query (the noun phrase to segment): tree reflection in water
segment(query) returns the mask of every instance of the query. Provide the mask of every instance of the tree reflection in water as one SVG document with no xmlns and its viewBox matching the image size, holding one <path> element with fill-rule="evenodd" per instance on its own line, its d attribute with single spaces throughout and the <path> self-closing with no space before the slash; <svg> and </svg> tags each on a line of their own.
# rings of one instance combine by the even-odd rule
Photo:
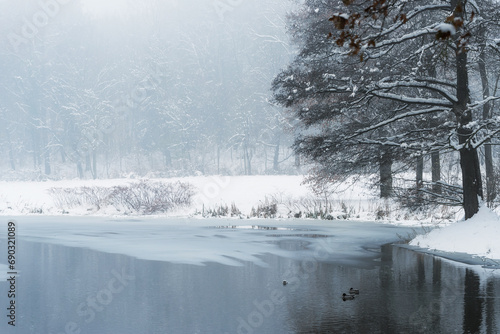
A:
<svg viewBox="0 0 500 334">
<path fill-rule="evenodd" d="M 351 261 L 342 261 L 326 257 L 315 261 L 264 254 L 259 256 L 268 266 L 260 266 L 250 262 L 237 266 L 209 263 L 204 266 L 135 259 L 124 255 L 103 253 L 86 249 L 25 242 L 19 259 L 24 268 L 19 280 L 19 314 L 30 322 L 20 321 L 19 333 L 37 333 L 64 332 L 65 326 L 74 322 L 87 334 L 123 333 L 262 333 L 500 333 L 500 276 L 491 271 L 459 264 L 397 246 L 387 245 L 378 248 L 378 256 L 366 257 L 353 252 Z M 113 269 L 121 273 L 121 268 L 134 277 L 120 293 L 106 295 L 115 277 Z M 80 315 L 82 303 L 87 306 L 89 296 L 101 300 L 93 321 L 87 323 Z M 309 246 L 309 237 L 284 238 L 278 244 L 291 252 Z M 360 288 L 360 293 L 353 301 L 343 302 L 341 296 L 351 287 Z M 6 295 L 7 286 L 0 283 L 0 294 Z M 0 323 L 0 333 L 11 333 L 3 327 Z M 325 238 L 329 242 L 336 242 L 336 238 Z M 285 287 L 282 282 L 285 278 L 289 282 Z"/>
</svg>

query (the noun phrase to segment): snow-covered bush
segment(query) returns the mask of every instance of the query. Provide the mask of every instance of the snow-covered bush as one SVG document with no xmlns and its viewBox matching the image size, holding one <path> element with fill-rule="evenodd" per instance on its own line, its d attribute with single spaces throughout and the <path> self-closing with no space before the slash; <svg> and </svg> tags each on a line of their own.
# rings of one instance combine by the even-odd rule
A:
<svg viewBox="0 0 500 334">
<path fill-rule="evenodd" d="M 206 208 L 208 209 L 203 208 L 202 212 L 198 212 L 195 214 L 201 214 L 201 216 L 205 218 L 220 217 L 242 217 L 242 213 L 233 201 L 230 208 L 227 204 L 219 205 L 214 208 Z"/>
<path fill-rule="evenodd" d="M 250 212 L 250 217 L 267 218 L 275 218 L 277 217 L 278 207 L 278 203 L 274 200 L 270 200 L 266 197 L 265 201 L 257 206 L 257 208 L 252 207 L 251 214 Z"/>
<path fill-rule="evenodd" d="M 179 182 L 171 183 L 147 181 L 144 180 L 137 183 L 132 183 L 126 186 L 102 187 L 57 188 L 50 189 L 50 193 L 56 206 L 64 210 L 80 207 L 90 207 L 98 211 L 105 207 L 111 206 L 120 211 L 124 210 L 128 213 L 143 214 L 147 215 L 167 212 L 177 207 L 190 206 L 194 191 L 193 186 L 188 183 Z"/>
<path fill-rule="evenodd" d="M 53 199 L 55 206 L 62 209 L 69 209 L 79 207 L 86 207 L 90 206 L 99 209 L 104 205 L 112 192 L 112 188 L 100 187 L 90 187 L 82 186 L 84 187 L 72 188 L 52 188 L 48 191 Z"/>
</svg>

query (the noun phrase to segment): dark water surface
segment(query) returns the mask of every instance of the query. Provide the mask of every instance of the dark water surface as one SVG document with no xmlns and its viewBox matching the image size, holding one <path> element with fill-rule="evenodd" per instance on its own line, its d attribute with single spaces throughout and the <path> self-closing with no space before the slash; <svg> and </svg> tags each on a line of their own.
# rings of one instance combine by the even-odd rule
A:
<svg viewBox="0 0 500 334">
<path fill-rule="evenodd" d="M 88 249 L 25 241 L 19 251 L 19 263 L 23 264 L 22 271 L 17 279 L 17 325 L 14 330 L 6 325 L 8 283 L 0 281 L 1 333 L 35 333 L 39 334 L 60 333 L 124 334 L 183 333 L 500 333 L 500 275 L 459 264 L 396 246 L 386 245 L 372 249 L 373 257 L 347 264 L 332 260 L 325 253 L 301 260 L 269 255 L 260 256 L 267 266 L 260 266 L 250 262 L 237 266 L 209 263 L 203 266 L 144 260 L 122 255 L 99 252 Z M 306 247 L 308 243 L 296 238 L 282 242 L 281 247 L 291 250 Z M 360 294 L 351 301 L 343 301 L 340 296 L 351 287 L 360 288 Z M 290 283 L 284 287 L 283 280 Z"/>
</svg>

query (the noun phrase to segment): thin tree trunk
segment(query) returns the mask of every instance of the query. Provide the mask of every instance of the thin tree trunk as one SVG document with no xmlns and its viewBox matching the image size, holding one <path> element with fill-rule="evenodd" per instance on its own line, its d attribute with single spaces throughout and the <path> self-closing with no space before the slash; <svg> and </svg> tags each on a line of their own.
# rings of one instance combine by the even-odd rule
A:
<svg viewBox="0 0 500 334">
<path fill-rule="evenodd" d="M 48 148 L 46 148 L 44 155 L 44 165 L 45 173 L 46 175 L 50 175 L 51 173 L 50 154 L 50 152 Z"/>
<path fill-rule="evenodd" d="M 495 183 L 495 179 L 493 161 L 492 147 L 489 139 L 485 144 L 484 152 L 485 156 L 486 187 L 486 199 L 488 203 L 492 203 L 496 196 Z M 478 63 L 482 86 L 483 98 L 485 99 L 490 96 L 489 82 L 487 74 L 486 65 L 486 57 L 485 46 L 483 46 L 480 53 Z M 483 119 L 488 120 L 492 117 L 491 112 L 492 107 L 490 102 L 484 104 L 483 109 Z M 485 32 L 483 27 L 480 33 L 484 39 Z"/>
<path fill-rule="evenodd" d="M 61 147 L 59 151 L 59 152 L 61 156 L 61 162 L 64 163 L 66 162 L 66 155 L 65 151 L 63 147 Z"/>
<path fill-rule="evenodd" d="M 277 134 L 276 137 L 274 153 L 273 160 L 273 168 L 274 172 L 279 172 L 279 161 L 280 147 L 280 143 L 281 139 L 279 134 Z"/>
<path fill-rule="evenodd" d="M 439 151 L 431 153 L 431 163 L 432 185 L 431 189 L 434 194 L 442 194 L 442 188 L 439 183 L 441 180 L 441 172 L 440 155 Z M 432 78 L 438 78 L 438 76 L 436 68 L 436 64 L 433 58 L 434 56 L 431 52 L 427 61 L 430 65 L 428 69 L 429 76 Z M 439 126 L 440 121 L 432 117 L 430 121 L 431 127 L 435 127 Z M 438 97 L 438 93 L 436 93 L 436 97 Z"/>
<path fill-rule="evenodd" d="M 382 148 L 381 151 L 379 165 L 380 163 L 380 198 L 389 198 L 392 194 L 393 187 L 392 168 L 393 160 L 391 152 L 389 150 Z"/>
<path fill-rule="evenodd" d="M 91 160 L 90 153 L 87 152 L 85 155 L 85 171 L 87 172 L 91 172 Z"/>
<path fill-rule="evenodd" d="M 246 160 L 245 158 L 246 164 L 246 169 L 245 167 L 246 173 L 246 175 L 252 175 L 251 162 L 250 150 L 247 148 L 245 148 L 245 154 Z"/>
<path fill-rule="evenodd" d="M 93 179 L 96 179 L 97 177 L 97 155 L 96 150 L 93 150 L 92 159 L 92 169 Z"/>
<path fill-rule="evenodd" d="M 41 135 L 43 141 L 42 144 L 43 159 L 44 165 L 44 169 L 45 175 L 51 175 L 51 154 L 49 146 L 50 142 L 49 134 L 47 129 L 43 129 Z"/>
<path fill-rule="evenodd" d="M 9 152 L 9 157 L 11 168 L 12 170 L 16 170 L 15 160 L 14 157 L 12 149 L 10 149 Z"/>
<path fill-rule="evenodd" d="M 217 145 L 217 174 L 220 174 L 220 166 L 221 154 L 221 150 L 220 145 Z"/>
<path fill-rule="evenodd" d="M 432 192 L 436 194 L 441 194 L 442 192 L 442 188 L 440 184 L 439 183 L 441 180 L 441 172 L 440 153 L 438 152 L 434 152 L 431 154 L 431 158 L 432 180 Z"/>
<path fill-rule="evenodd" d="M 14 154 L 12 147 L 12 144 L 10 138 L 9 139 L 9 159 L 11 167 L 12 170 L 16 170 L 16 168 Z"/>
<path fill-rule="evenodd" d="M 83 179 L 84 175 L 82 165 L 80 161 L 77 161 L 76 166 L 77 164 L 77 173 L 79 178 L 82 179 Z"/>
<path fill-rule="evenodd" d="M 243 159 L 244 169 L 244 173 L 245 175 L 249 175 L 248 168 L 248 161 L 247 163 L 248 156 L 246 150 L 246 148 L 244 148 L 243 151 Z"/>
<path fill-rule="evenodd" d="M 493 151 L 489 139 L 484 148 L 485 152 L 485 161 L 486 183 L 486 201 L 490 204 L 495 200 L 497 196 L 496 189 L 496 177 L 494 169 L 493 160 Z"/>
<path fill-rule="evenodd" d="M 172 166 L 172 158 L 171 153 L 169 149 L 165 149 L 164 152 L 165 162 L 165 166 L 169 168 Z"/>
<path fill-rule="evenodd" d="M 31 138 L 32 136 L 32 141 L 33 163 L 34 169 L 39 169 L 40 167 L 40 153 L 38 136 L 37 131 L 38 131 L 36 128 L 32 129 L 32 133 Z"/>
<path fill-rule="evenodd" d="M 416 185 L 417 189 L 418 189 L 422 188 L 423 184 L 423 175 L 424 161 L 423 156 L 419 156 L 417 159 L 416 168 Z"/>
</svg>

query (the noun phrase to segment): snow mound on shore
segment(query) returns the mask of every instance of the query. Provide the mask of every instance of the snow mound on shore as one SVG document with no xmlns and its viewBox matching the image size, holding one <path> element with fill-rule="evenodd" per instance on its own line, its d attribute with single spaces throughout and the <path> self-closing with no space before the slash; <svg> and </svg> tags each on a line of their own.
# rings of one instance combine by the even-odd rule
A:
<svg viewBox="0 0 500 334">
<path fill-rule="evenodd" d="M 410 242 L 410 245 L 419 247 L 448 252 L 453 252 L 466 253 L 492 259 L 500 259 L 500 219 L 498 215 L 483 205 L 479 212 L 470 219 L 464 221 L 460 221 L 445 227 L 433 230 L 427 234 L 418 236 Z"/>
</svg>

